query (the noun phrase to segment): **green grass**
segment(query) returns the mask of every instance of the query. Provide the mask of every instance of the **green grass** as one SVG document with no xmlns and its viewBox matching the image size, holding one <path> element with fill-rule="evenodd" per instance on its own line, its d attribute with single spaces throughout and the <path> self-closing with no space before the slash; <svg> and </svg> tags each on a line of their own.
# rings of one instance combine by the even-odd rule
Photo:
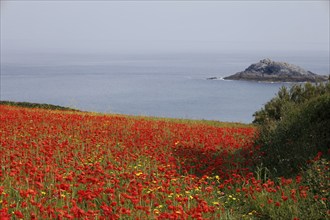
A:
<svg viewBox="0 0 330 220">
<path fill-rule="evenodd" d="M 24 102 L 4 101 L 0 101 L 0 105 L 5 105 L 16 106 L 28 108 L 36 108 L 45 109 L 54 110 L 75 111 L 79 111 L 79 110 L 72 108 L 55 105 L 42 103 L 38 103 Z"/>
</svg>

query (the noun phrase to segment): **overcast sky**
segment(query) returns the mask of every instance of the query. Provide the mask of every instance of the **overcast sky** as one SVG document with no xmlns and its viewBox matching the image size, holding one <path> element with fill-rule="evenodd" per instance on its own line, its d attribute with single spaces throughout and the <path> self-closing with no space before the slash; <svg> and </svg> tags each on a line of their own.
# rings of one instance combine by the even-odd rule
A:
<svg viewBox="0 0 330 220">
<path fill-rule="evenodd" d="M 290 50 L 329 51 L 329 1 L 195 1 L 128 1 L 124 2 L 118 1 L 19 1 L 1 0 L 1 54 L 12 51 L 21 52 L 98 52 L 104 53 L 131 52 L 167 52 L 212 51 L 216 52 L 236 50 Z"/>
</svg>

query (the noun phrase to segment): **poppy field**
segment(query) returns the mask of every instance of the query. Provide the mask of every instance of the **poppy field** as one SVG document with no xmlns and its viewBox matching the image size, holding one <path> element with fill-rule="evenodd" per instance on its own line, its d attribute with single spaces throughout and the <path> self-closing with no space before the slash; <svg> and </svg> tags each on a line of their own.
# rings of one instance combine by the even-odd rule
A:
<svg viewBox="0 0 330 220">
<path fill-rule="evenodd" d="M 231 124 L 184 120 L 173 120 L 79 112 L 39 109 L 0 105 L 0 219 L 189 219 L 312 219 L 324 219 L 329 217 L 328 198 L 315 194 L 301 175 L 291 178 L 269 179 L 262 168 L 256 169 L 255 163 L 263 154 L 253 142 L 258 133 L 255 127 L 247 125 Z M 315 169 L 322 177 L 322 172 L 328 172 L 328 163 Z"/>
</svg>

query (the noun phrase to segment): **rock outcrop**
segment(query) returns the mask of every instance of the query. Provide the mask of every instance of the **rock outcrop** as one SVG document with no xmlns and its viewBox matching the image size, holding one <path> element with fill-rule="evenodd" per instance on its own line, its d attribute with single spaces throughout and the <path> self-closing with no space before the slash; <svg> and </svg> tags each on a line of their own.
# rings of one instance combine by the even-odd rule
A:
<svg viewBox="0 0 330 220">
<path fill-rule="evenodd" d="M 330 76 L 325 76 L 319 75 L 309 71 L 307 71 L 298 66 L 286 63 L 287 62 L 276 62 L 269 59 L 264 59 L 259 62 L 255 64 L 250 65 L 248 68 L 243 71 L 230 76 L 223 78 L 229 80 L 247 80 L 254 81 L 277 82 L 319 82 L 328 80 Z"/>
</svg>

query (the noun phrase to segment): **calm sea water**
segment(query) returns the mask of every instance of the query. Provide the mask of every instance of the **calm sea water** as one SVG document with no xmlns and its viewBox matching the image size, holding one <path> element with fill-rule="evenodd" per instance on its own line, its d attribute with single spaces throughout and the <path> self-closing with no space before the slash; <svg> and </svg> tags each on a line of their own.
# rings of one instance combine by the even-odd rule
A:
<svg viewBox="0 0 330 220">
<path fill-rule="evenodd" d="M 224 53 L 206 53 L 202 54 L 175 54 L 97 55 L 82 55 L 77 54 L 65 55 L 61 54 L 18 55 L 3 59 L 1 65 L 1 100 L 24 101 L 53 104 L 73 107 L 83 110 L 110 113 L 119 113 L 137 115 L 230 121 L 250 123 L 253 119 L 252 115 L 277 93 L 280 86 L 291 86 L 285 83 L 266 83 L 219 80 L 207 80 L 208 77 L 223 77 L 243 70 L 251 64 L 267 57 L 279 61 L 284 61 L 295 64 L 314 72 L 322 74 L 329 74 L 329 56 L 322 54 L 272 54 L 268 56 L 264 54 Z"/>
</svg>

